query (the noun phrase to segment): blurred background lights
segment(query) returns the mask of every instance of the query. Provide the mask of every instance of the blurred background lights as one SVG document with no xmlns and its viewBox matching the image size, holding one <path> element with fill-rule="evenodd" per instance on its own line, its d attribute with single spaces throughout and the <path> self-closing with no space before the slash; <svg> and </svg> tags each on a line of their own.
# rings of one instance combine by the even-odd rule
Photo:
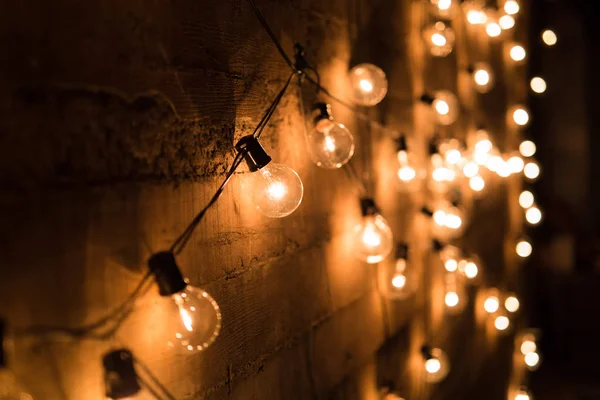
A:
<svg viewBox="0 0 600 400">
<path fill-rule="evenodd" d="M 548 46 L 554 46 L 557 42 L 557 36 L 553 30 L 547 29 L 542 32 L 542 39 L 544 43 Z"/>
<path fill-rule="evenodd" d="M 544 79 L 540 77 L 535 77 L 531 79 L 530 84 L 531 89 L 536 93 L 540 94 L 545 92 L 547 88 L 547 87 L 546 83 Z"/>
</svg>

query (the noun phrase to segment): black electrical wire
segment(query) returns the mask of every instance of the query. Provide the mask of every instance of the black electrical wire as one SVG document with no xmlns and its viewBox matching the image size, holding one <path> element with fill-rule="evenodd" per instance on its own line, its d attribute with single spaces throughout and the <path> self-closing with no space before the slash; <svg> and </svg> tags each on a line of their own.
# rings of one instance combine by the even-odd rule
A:
<svg viewBox="0 0 600 400">
<path fill-rule="evenodd" d="M 156 398 L 160 400 L 164 399 L 171 400 L 177 400 L 158 379 L 145 364 L 141 362 L 141 360 L 134 356 L 133 360 L 135 365 L 142 370 L 143 370 L 144 374 L 148 376 L 153 385 L 157 387 L 163 395 L 162 396 L 144 379 L 138 376 L 139 379 L 143 386 L 147 388 L 152 394 Z"/>
</svg>

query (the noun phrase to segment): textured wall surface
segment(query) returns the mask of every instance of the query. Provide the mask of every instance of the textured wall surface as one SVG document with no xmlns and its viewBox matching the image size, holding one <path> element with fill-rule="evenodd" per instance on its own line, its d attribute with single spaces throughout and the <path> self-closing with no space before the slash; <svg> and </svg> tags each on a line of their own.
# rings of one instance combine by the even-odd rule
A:
<svg viewBox="0 0 600 400">
<path fill-rule="evenodd" d="M 117 345 L 131 348 L 178 399 L 377 399 L 377 384 L 393 380 L 408 399 L 504 399 L 511 360 L 511 339 L 498 337 L 478 310 L 482 301 L 470 287 L 471 303 L 459 317 L 443 315 L 442 267 L 429 252 L 428 221 L 416 211 L 432 197 L 425 191 L 409 195 L 395 192 L 393 137 L 381 125 L 407 133 L 416 152 L 424 157 L 427 141 L 434 133 L 463 139 L 477 124 L 486 123 L 503 151 L 515 145 L 516 132 L 506 128 L 505 107 L 526 97 L 522 69 L 507 66 L 506 46 L 465 25 L 462 12 L 454 13 L 453 24 L 458 39 L 454 52 L 445 59 L 431 59 L 423 45 L 421 29 L 433 20 L 428 3 L 405 0 L 296 0 L 289 2 L 262 0 L 257 3 L 287 50 L 300 41 L 321 73 L 323 84 L 343 98 L 350 98 L 345 72 L 357 62 L 371 62 L 385 69 L 391 86 L 387 97 L 377 108 L 365 110 L 379 125 L 371 125 L 334 102 L 334 115 L 356 135 L 357 149 L 353 162 L 377 199 L 398 240 L 410 242 L 419 289 L 408 301 L 387 300 L 380 291 L 380 275 L 389 259 L 378 266 L 367 265 L 353 258 L 348 233 L 359 220 L 358 195 L 343 171 L 318 170 L 307 158 L 298 89 L 294 83 L 265 131 L 263 143 L 276 161 L 294 167 L 306 185 L 303 203 L 293 215 L 277 221 L 257 216 L 243 188 L 245 174 L 238 174 L 200 226 L 178 262 L 193 284 L 207 289 L 222 307 L 223 330 L 212 347 L 188 358 L 174 353 L 154 339 L 160 327 L 160 300 L 155 288 L 139 299 L 135 313 L 109 341 L 77 341 L 58 335 L 18 339 L 15 369 L 39 399 L 102 399 L 101 354 Z M 244 0 L 31 1 L 7 3 L 0 14 L 0 47 L 5 49 L 0 69 L 0 121 L 1 248 L 0 311 L 16 328 L 37 324 L 75 326 L 94 319 L 125 298 L 141 278 L 150 252 L 165 249 L 213 194 L 232 158 L 235 140 L 250 133 L 290 73 Z M 480 284 L 517 286 L 514 273 L 503 279 L 505 265 L 516 268 L 505 242 L 521 223 L 515 205 L 519 182 L 490 180 L 488 195 L 480 200 L 465 198 L 470 220 L 462 245 L 481 256 L 485 269 Z M 437 386 L 425 383 L 418 351 L 424 340 L 424 314 L 435 332 L 432 343 L 447 350 L 454 368 L 447 380 Z M 460 98 L 462 115 L 452 127 L 437 130 L 426 107 L 416 100 L 425 90 L 452 89 Z M 474 95 L 465 66 L 486 59 L 496 69 L 497 87 L 486 96 Z M 315 100 L 314 91 L 305 86 L 302 94 L 305 105 Z M 517 35 L 526 31 L 522 20 Z"/>
</svg>

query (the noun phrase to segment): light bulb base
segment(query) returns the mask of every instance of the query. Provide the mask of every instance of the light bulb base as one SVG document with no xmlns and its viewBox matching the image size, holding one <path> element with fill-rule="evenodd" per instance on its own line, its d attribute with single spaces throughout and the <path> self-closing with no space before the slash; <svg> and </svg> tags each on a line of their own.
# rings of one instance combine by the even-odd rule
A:
<svg viewBox="0 0 600 400">
<path fill-rule="evenodd" d="M 440 252 L 445 247 L 444 243 L 443 243 L 437 239 L 433 239 L 432 242 L 432 249 L 436 252 Z"/>
<path fill-rule="evenodd" d="M 421 95 L 420 100 L 422 102 L 429 105 L 432 105 L 435 100 L 435 98 L 431 95 L 427 93 L 425 93 Z"/>
<path fill-rule="evenodd" d="M 422 207 L 420 211 L 423 214 L 429 217 L 433 217 L 433 211 L 427 207 Z"/>
<path fill-rule="evenodd" d="M 333 120 L 331 109 L 331 105 L 327 103 L 322 102 L 318 102 L 313 104 L 312 108 L 313 114 L 313 122 L 315 126 L 322 120 L 329 120 L 329 121 Z"/>
<path fill-rule="evenodd" d="M 243 136 L 236 144 L 235 147 L 239 153 L 243 152 L 245 160 L 250 171 L 255 172 L 269 164 L 272 160 L 260 143 L 253 135 Z"/>
<path fill-rule="evenodd" d="M 396 147 L 396 151 L 398 152 L 402 151 L 406 151 L 408 150 L 407 143 L 405 135 L 401 134 L 398 138 L 395 139 Z"/>
<path fill-rule="evenodd" d="M 428 345 L 423 345 L 420 350 L 422 355 L 425 360 L 428 360 L 433 358 L 432 350 L 430 346 Z"/>
<path fill-rule="evenodd" d="M 361 197 L 360 202 L 361 213 L 363 217 L 369 216 L 373 216 L 379 213 L 379 210 L 373 198 L 362 198 Z"/>
<path fill-rule="evenodd" d="M 112 399 L 121 399 L 133 396 L 138 393 L 141 389 L 134 366 L 134 361 L 132 351 L 125 349 L 119 349 L 107 353 L 103 358 L 104 376 L 106 397 Z"/>
<path fill-rule="evenodd" d="M 431 156 L 435 154 L 439 154 L 439 148 L 436 139 L 433 139 L 429 141 L 428 147 L 429 155 Z"/>
<path fill-rule="evenodd" d="M 187 287 L 187 285 L 176 262 L 174 254 L 166 251 L 153 254 L 148 261 L 148 266 L 154 277 L 159 289 L 159 294 L 162 296 L 169 296 L 182 291 Z"/>
<path fill-rule="evenodd" d="M 469 65 L 466 69 L 467 72 L 472 75 L 473 74 L 475 73 L 475 67 L 473 65 Z"/>
<path fill-rule="evenodd" d="M 408 255 L 409 247 L 407 243 L 397 243 L 396 247 L 396 251 L 395 255 L 396 259 L 401 259 L 408 260 Z"/>
</svg>

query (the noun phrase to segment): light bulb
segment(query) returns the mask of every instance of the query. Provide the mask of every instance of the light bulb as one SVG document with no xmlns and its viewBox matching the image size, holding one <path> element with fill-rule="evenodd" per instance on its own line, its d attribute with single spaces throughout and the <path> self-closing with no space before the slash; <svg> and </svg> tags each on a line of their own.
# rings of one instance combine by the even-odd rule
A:
<svg viewBox="0 0 600 400">
<path fill-rule="evenodd" d="M 520 9 L 520 6 L 517 0 L 507 0 L 504 5 L 504 11 L 509 15 L 514 15 L 518 13 Z"/>
<path fill-rule="evenodd" d="M 529 115 L 528 110 L 523 106 L 519 105 L 512 107 L 511 112 L 512 120 L 516 125 L 520 126 L 524 126 L 528 124 L 529 120 Z"/>
<path fill-rule="evenodd" d="M 510 325 L 510 321 L 507 316 L 502 315 L 495 317 L 494 325 L 498 331 L 503 331 L 507 330 Z"/>
<path fill-rule="evenodd" d="M 463 1 L 462 6 L 466 16 L 467 22 L 472 25 L 479 25 L 484 24 L 487 20 L 487 16 L 484 10 L 477 4 L 473 1 Z"/>
<path fill-rule="evenodd" d="M 557 35 L 551 30 L 547 29 L 542 32 L 542 39 L 545 44 L 550 47 L 555 45 L 557 42 Z"/>
<path fill-rule="evenodd" d="M 373 106 L 381 102 L 386 95 L 388 90 L 388 82 L 385 74 L 382 69 L 372 64 L 364 63 L 355 66 L 350 70 L 348 75 L 356 103 L 365 106 Z"/>
<path fill-rule="evenodd" d="M 437 122 L 442 125 L 449 125 L 456 121 L 459 111 L 458 100 L 455 95 L 448 91 L 442 90 L 433 93 L 433 96 L 426 94 L 421 97 L 421 100 L 425 103 L 431 106 Z"/>
<path fill-rule="evenodd" d="M 397 151 L 397 157 L 399 165 L 397 175 L 401 183 L 405 185 L 414 184 L 423 177 L 423 174 L 418 172 L 414 155 L 408 151 L 406 140 L 405 136 L 401 136 L 396 139 Z"/>
<path fill-rule="evenodd" d="M 490 155 L 488 154 L 493 150 L 493 145 L 490 139 L 488 132 L 484 129 L 479 128 L 474 134 L 469 135 L 467 143 L 473 154 L 473 160 L 479 165 L 484 165 L 488 159 Z"/>
<path fill-rule="evenodd" d="M 526 51 L 523 46 L 516 44 L 511 47 L 509 54 L 512 60 L 516 62 L 520 62 L 524 60 L 526 57 Z"/>
<path fill-rule="evenodd" d="M 473 80 L 475 89 L 481 93 L 486 93 L 490 91 L 493 86 L 494 82 L 494 75 L 491 67 L 487 63 L 481 62 L 476 64 L 471 68 Z"/>
<path fill-rule="evenodd" d="M 529 393 L 529 392 L 523 389 L 520 389 L 516 394 L 514 398 L 514 400 L 533 400 L 532 396 Z"/>
<path fill-rule="evenodd" d="M 380 214 L 373 200 L 366 198 L 361 200 L 362 222 L 355 227 L 353 231 L 353 246 L 356 257 L 371 264 L 380 262 L 390 253 L 393 248 L 393 236 L 390 228 L 387 222 Z"/>
<path fill-rule="evenodd" d="M 509 312 L 514 313 L 518 311 L 520 307 L 520 303 L 517 297 L 513 295 L 509 295 L 505 300 L 505 309 Z"/>
<path fill-rule="evenodd" d="M 527 209 L 525 216 L 528 223 L 532 225 L 536 225 L 541 221 L 542 217 L 542 213 L 540 209 L 536 206 L 535 205 Z"/>
<path fill-rule="evenodd" d="M 547 85 L 544 79 L 540 77 L 533 77 L 530 82 L 530 86 L 532 90 L 533 91 L 538 94 L 544 93 L 547 89 Z"/>
<path fill-rule="evenodd" d="M 535 154 L 537 149 L 535 144 L 533 141 L 529 140 L 523 140 L 519 146 L 519 151 L 523 157 L 531 157 Z"/>
<path fill-rule="evenodd" d="M 462 226 L 463 218 L 463 214 L 461 210 L 457 207 L 446 201 L 442 201 L 438 206 L 433 213 L 433 220 L 436 225 L 441 228 L 446 228 L 452 230 L 459 230 Z"/>
<path fill-rule="evenodd" d="M 509 15 L 504 15 L 499 18 L 499 24 L 503 31 L 504 30 L 508 30 L 514 27 L 515 25 L 515 20 L 513 16 Z"/>
<path fill-rule="evenodd" d="M 498 37 L 502 33 L 502 29 L 498 22 L 495 20 L 490 20 L 488 17 L 488 21 L 486 24 L 486 32 L 488 36 L 494 38 Z"/>
<path fill-rule="evenodd" d="M 478 175 L 479 171 L 479 167 L 478 164 L 473 161 L 468 161 L 463 167 L 463 172 L 464 176 L 468 178 L 472 178 Z"/>
<path fill-rule="evenodd" d="M 507 161 L 502 160 L 501 163 L 498 164 L 498 168 L 496 172 L 499 177 L 505 178 L 511 175 L 512 171 L 511 167 L 510 166 Z"/>
<path fill-rule="evenodd" d="M 511 173 L 519 173 L 523 171 L 524 167 L 524 162 L 522 158 L 518 156 L 511 156 L 507 161 L 508 166 L 510 169 Z"/>
<path fill-rule="evenodd" d="M 460 298 L 459 297 L 458 293 L 454 292 L 447 292 L 445 296 L 445 303 L 447 306 L 452 308 L 457 306 L 459 303 Z"/>
<path fill-rule="evenodd" d="M 343 124 L 336 123 L 331 114 L 331 108 L 329 104 L 323 103 L 317 103 L 313 106 L 314 114 L 314 128 L 307 133 L 307 145 L 310 157 L 315 164 L 320 167 L 331 169 L 339 168 L 348 162 L 353 155 L 355 149 L 353 136 Z"/>
<path fill-rule="evenodd" d="M 494 155 L 490 157 L 489 158 L 486 163 L 486 167 L 491 171 L 493 172 L 497 172 L 503 167 L 504 163 L 503 158 L 497 155 Z"/>
<path fill-rule="evenodd" d="M 447 162 L 447 158 L 440 153 L 440 148 L 436 143 L 432 141 L 429 146 L 430 159 L 429 172 L 431 179 L 429 183 L 431 191 L 442 192 L 447 191 L 447 184 L 456 178 L 456 173 Z M 449 157 L 452 159 L 452 155 Z"/>
<path fill-rule="evenodd" d="M 458 262 L 461 256 L 461 251 L 457 247 L 450 245 L 445 245 L 437 240 L 433 240 L 433 249 L 439 253 L 440 259 L 445 269 L 449 272 L 453 272 L 457 271 L 458 267 Z"/>
<path fill-rule="evenodd" d="M 450 314 L 457 314 L 463 310 L 467 303 L 467 294 L 462 283 L 456 273 L 446 273 L 444 278 L 445 282 L 444 302 L 446 310 Z M 461 267 L 459 261 L 459 271 Z"/>
<path fill-rule="evenodd" d="M 540 360 L 540 357 L 538 353 L 534 351 L 527 353 L 524 358 L 526 364 L 530 369 L 535 368 L 537 367 Z"/>
<path fill-rule="evenodd" d="M 530 256 L 532 253 L 533 248 L 532 247 L 531 243 L 526 239 L 521 239 L 517 242 L 516 247 L 516 252 L 518 256 L 522 258 L 526 258 Z"/>
<path fill-rule="evenodd" d="M 483 191 L 485 187 L 485 183 L 484 179 L 480 176 L 475 176 L 469 179 L 469 187 L 475 192 L 479 192 Z"/>
<path fill-rule="evenodd" d="M 159 292 L 162 297 L 173 301 L 166 301 L 164 306 L 167 311 L 161 323 L 174 333 L 167 343 L 169 347 L 179 349 L 187 353 L 202 351 L 212 344 L 220 333 L 221 325 L 221 312 L 215 300 L 205 291 L 190 285 L 185 281 L 176 263 L 174 254 L 170 252 L 160 252 L 153 255 L 148 262 L 149 269 L 154 275 L 159 288 Z"/>
<path fill-rule="evenodd" d="M 479 270 L 477 263 L 473 260 L 465 260 L 464 266 L 461 270 L 461 272 L 466 278 L 471 280 L 476 278 L 478 274 Z"/>
<path fill-rule="evenodd" d="M 448 55 L 452 52 L 455 40 L 455 34 L 453 29 L 442 22 L 438 20 L 435 24 L 431 25 L 424 30 L 423 35 L 426 43 L 432 55 L 438 57 L 444 57 Z"/>
<path fill-rule="evenodd" d="M 499 308 L 499 300 L 497 296 L 494 295 L 488 296 L 484 302 L 484 308 L 486 312 L 491 314 L 496 312 Z"/>
<path fill-rule="evenodd" d="M 523 190 L 519 196 L 519 205 L 524 208 L 526 209 L 531 207 L 535 201 L 535 199 L 532 193 L 528 190 Z"/>
<path fill-rule="evenodd" d="M 524 167 L 524 173 L 525 177 L 531 180 L 534 180 L 538 178 L 540 174 L 540 168 L 539 166 L 536 162 L 532 161 L 527 163 Z"/>
<path fill-rule="evenodd" d="M 523 355 L 526 355 L 533 352 L 536 352 L 537 348 L 537 346 L 534 340 L 529 339 L 525 339 L 522 343 L 520 347 L 520 350 Z"/>
<path fill-rule="evenodd" d="M 396 255 L 395 253 L 396 261 L 394 267 L 393 274 L 389 282 L 389 288 L 385 294 L 392 298 L 403 299 L 412 292 L 413 288 L 407 272 L 408 252 L 408 245 L 404 243 L 398 243 L 396 247 Z"/>
<path fill-rule="evenodd" d="M 429 382 L 434 383 L 439 382 L 447 376 L 450 370 L 450 364 L 447 356 L 445 352 L 438 348 L 431 348 L 428 346 L 423 346 L 421 350 L 423 357 L 423 367 L 426 374 L 425 379 Z"/>
</svg>

